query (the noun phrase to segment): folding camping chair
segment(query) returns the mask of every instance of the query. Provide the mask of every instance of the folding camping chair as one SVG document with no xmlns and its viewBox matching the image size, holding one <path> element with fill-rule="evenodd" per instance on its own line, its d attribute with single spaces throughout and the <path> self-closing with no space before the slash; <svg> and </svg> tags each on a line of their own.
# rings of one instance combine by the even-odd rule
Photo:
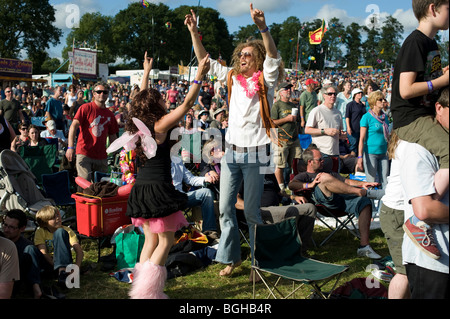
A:
<svg viewBox="0 0 450 319">
<path fill-rule="evenodd" d="M 255 298 L 255 293 L 256 275 L 258 275 L 269 291 L 268 297 L 278 298 L 276 293 L 283 298 L 287 298 L 294 295 L 296 291 L 306 284 L 310 285 L 315 293 L 323 299 L 327 299 L 326 293 L 322 292 L 321 288 L 327 283 L 332 280 L 336 280 L 330 291 L 334 290 L 343 272 L 348 271 L 348 266 L 326 263 L 303 257 L 301 254 L 301 241 L 296 226 L 297 222 L 296 218 L 289 218 L 279 223 L 258 225 L 255 226 L 254 255 L 254 259 L 252 264 L 253 276 L 253 298 Z M 279 290 L 277 286 L 282 278 L 293 281 L 293 290 L 286 295 Z M 278 277 L 274 283 L 270 282 L 268 277 L 264 275 L 271 274 Z M 296 281 L 299 285 L 295 287 Z"/>
<path fill-rule="evenodd" d="M 318 220 L 331 230 L 331 232 L 318 246 L 323 246 L 327 241 L 339 231 L 343 229 L 346 229 L 353 235 L 357 238 L 360 239 L 359 231 L 355 225 L 354 221 L 356 217 L 354 214 L 348 214 L 347 212 L 339 210 L 334 210 L 330 209 L 323 205 L 318 204 L 314 205 L 317 207 L 318 213 L 316 217 Z M 331 217 L 336 224 L 333 227 L 329 221 L 327 224 L 326 218 Z M 351 224 L 352 228 L 350 226 Z"/>
<path fill-rule="evenodd" d="M 75 200 L 71 196 L 69 174 L 67 170 L 63 170 L 52 174 L 42 174 L 42 185 L 44 190 L 48 197 L 54 199 L 56 206 L 65 208 L 69 207 L 75 211 Z"/>
<path fill-rule="evenodd" d="M 355 214 L 350 214 L 342 210 L 331 209 L 321 204 L 317 204 L 314 199 L 313 189 L 303 189 L 296 192 L 296 193 L 306 197 L 316 206 L 318 213 L 316 217 L 321 223 L 331 230 L 331 232 L 319 245 L 319 247 L 324 245 L 327 242 L 339 231 L 345 229 L 357 238 L 360 239 L 359 231 L 354 222 L 356 218 Z M 334 224 L 328 220 L 328 222 L 326 218 L 331 218 Z"/>
<path fill-rule="evenodd" d="M 28 166 L 31 171 L 35 176 L 39 185 L 43 184 L 41 175 L 46 174 L 51 174 L 54 172 L 53 167 L 55 166 L 57 159 L 57 145 L 53 144 L 47 144 L 49 145 L 30 147 L 32 146 L 23 146 L 18 149 L 18 153 L 22 158 Z"/>
</svg>

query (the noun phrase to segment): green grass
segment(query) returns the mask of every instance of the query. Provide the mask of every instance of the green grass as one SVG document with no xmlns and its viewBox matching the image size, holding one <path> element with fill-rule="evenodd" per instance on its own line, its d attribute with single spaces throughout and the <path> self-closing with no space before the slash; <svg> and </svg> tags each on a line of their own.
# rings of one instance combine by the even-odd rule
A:
<svg viewBox="0 0 450 319">
<path fill-rule="evenodd" d="M 165 292 L 171 299 L 251 299 L 253 291 L 252 284 L 249 280 L 250 268 L 250 250 L 248 246 L 242 245 L 242 253 L 243 263 L 241 267 L 237 268 L 230 277 L 219 277 L 219 271 L 225 267 L 220 264 L 214 264 L 208 267 L 185 276 L 167 280 Z M 109 275 L 109 271 L 102 271 L 101 263 L 97 264 L 97 251 L 96 242 L 89 240 L 83 240 L 82 245 L 85 252 L 85 257 L 83 263 L 84 267 L 90 265 L 95 268 L 81 276 L 80 287 L 71 289 L 65 292 L 68 299 L 127 299 L 130 284 L 120 282 Z M 356 251 L 360 242 L 355 237 L 346 231 L 339 231 L 328 243 L 321 247 L 312 247 L 309 251 L 311 258 L 321 261 L 349 266 L 349 270 L 342 275 L 338 285 L 357 277 L 366 277 L 370 275 L 365 268 L 372 263 L 370 259 L 356 256 Z M 383 257 L 389 255 L 387 244 L 381 230 L 371 230 L 371 246 Z M 328 234 L 329 230 L 316 226 L 313 237 L 316 243 L 320 243 Z M 256 288 L 256 298 L 266 298 L 267 291 L 263 283 L 257 283 Z M 296 293 L 295 298 L 307 298 L 312 290 L 306 285 Z M 292 282 L 282 280 L 279 285 L 283 292 L 292 289 Z M 102 255 L 106 255 L 112 252 L 112 248 L 102 248 Z M 332 287 L 332 283 L 324 286 L 323 291 L 329 291 Z"/>
</svg>

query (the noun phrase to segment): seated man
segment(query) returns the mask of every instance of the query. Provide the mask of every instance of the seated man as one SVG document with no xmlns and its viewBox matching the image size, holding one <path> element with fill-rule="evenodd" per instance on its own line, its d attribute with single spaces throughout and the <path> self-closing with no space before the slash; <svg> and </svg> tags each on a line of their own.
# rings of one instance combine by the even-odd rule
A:
<svg viewBox="0 0 450 319">
<path fill-rule="evenodd" d="M 61 130 L 57 130 L 56 127 L 55 121 L 51 120 L 50 120 L 45 123 L 47 129 L 41 132 L 40 135 L 41 138 L 49 139 L 53 138 L 58 139 L 58 145 L 62 146 L 63 148 L 67 146 L 67 139 L 64 135 L 63 131 Z"/>
<path fill-rule="evenodd" d="M 372 215 L 372 205 L 369 198 L 381 198 L 383 191 L 373 190 L 367 188 L 378 186 L 378 183 L 372 183 L 346 179 L 337 173 L 333 172 L 329 174 L 321 171 L 323 167 L 323 160 L 322 155 L 317 148 L 311 147 L 303 152 L 303 159 L 307 166 L 306 172 L 302 172 L 295 176 L 293 180 L 289 183 L 289 189 L 295 192 L 305 189 L 313 189 L 314 199 L 317 204 L 321 204 L 331 209 L 336 209 L 355 214 L 358 219 L 358 225 L 361 237 L 360 242 L 360 246 L 357 251 L 358 256 L 365 256 L 374 259 L 378 259 L 382 257 L 375 253 L 369 244 L 369 238 L 370 226 Z"/>
<path fill-rule="evenodd" d="M 171 172 L 174 186 L 178 191 L 183 192 L 183 182 L 188 185 L 195 187 L 203 187 L 198 189 L 186 192 L 188 198 L 187 207 L 201 206 L 203 223 L 202 224 L 202 232 L 207 235 L 213 238 L 218 238 L 216 219 L 214 208 L 214 195 L 211 189 L 204 187 L 205 183 L 217 183 L 219 179 L 218 174 L 214 171 L 207 173 L 205 177 L 195 176 L 186 168 L 181 160 L 174 159 L 171 163 Z"/>
<path fill-rule="evenodd" d="M 279 206 L 283 198 L 281 191 L 276 178 L 274 174 L 266 174 L 264 181 L 264 188 L 261 200 L 261 206 L 260 210 L 262 219 L 265 224 L 277 223 L 291 217 L 298 217 L 297 228 L 299 234 L 302 242 L 302 253 L 305 254 L 311 241 L 317 209 L 313 204 L 307 203 L 307 199 L 302 196 L 291 196 L 290 199 L 296 205 Z M 242 183 L 241 188 L 238 194 L 235 206 L 237 210 L 244 211 L 244 188 Z"/>
<path fill-rule="evenodd" d="M 35 299 L 39 299 L 42 295 L 41 278 L 43 274 L 51 275 L 52 271 L 52 268 L 50 264 L 46 263 L 43 255 L 31 241 L 22 236 L 27 224 L 27 218 L 24 212 L 18 209 L 14 209 L 7 212 L 4 218 L 3 227 L 3 236 L 13 242 L 17 249 L 19 259 L 20 275 L 21 280 L 15 282 L 15 290 L 19 285 L 24 284 L 27 288 L 31 287 Z"/>
<path fill-rule="evenodd" d="M 10 299 L 13 291 L 14 283 L 16 280 L 20 279 L 19 266 L 19 262 L 16 248 L 13 242 L 6 238 L 0 237 L 0 299 Z"/>
</svg>

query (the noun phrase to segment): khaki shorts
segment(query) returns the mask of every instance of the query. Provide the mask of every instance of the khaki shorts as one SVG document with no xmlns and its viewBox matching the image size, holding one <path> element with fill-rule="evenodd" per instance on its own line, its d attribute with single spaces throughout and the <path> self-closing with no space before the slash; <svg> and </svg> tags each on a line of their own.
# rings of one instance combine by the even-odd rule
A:
<svg viewBox="0 0 450 319">
<path fill-rule="evenodd" d="M 108 170 L 107 159 L 93 159 L 81 154 L 76 154 L 76 167 L 78 176 L 84 178 L 89 181 L 94 182 L 94 173 L 97 171 L 106 173 Z"/>
<path fill-rule="evenodd" d="M 390 208 L 383 204 L 382 205 L 380 211 L 380 222 L 381 228 L 386 238 L 389 250 L 396 269 L 396 272 L 401 274 L 406 275 L 405 267 L 402 263 L 402 246 L 404 231 L 402 227 L 404 223 L 404 211 Z"/>
<path fill-rule="evenodd" d="M 302 156 L 302 150 L 299 139 L 292 141 L 282 142 L 282 146 L 276 148 L 274 155 L 274 162 L 277 168 L 285 168 L 291 166 L 294 158 L 300 159 Z"/>
</svg>

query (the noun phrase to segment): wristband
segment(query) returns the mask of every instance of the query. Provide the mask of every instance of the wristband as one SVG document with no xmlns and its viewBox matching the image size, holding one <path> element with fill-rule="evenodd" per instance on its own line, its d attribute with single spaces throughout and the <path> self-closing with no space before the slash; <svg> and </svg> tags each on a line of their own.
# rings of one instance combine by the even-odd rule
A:
<svg viewBox="0 0 450 319">
<path fill-rule="evenodd" d="M 67 147 L 67 149 L 76 149 L 73 147 Z"/>
<path fill-rule="evenodd" d="M 267 33 L 265 32 L 269 31 L 269 27 L 264 28 L 266 29 L 260 30 L 260 33 Z"/>
<path fill-rule="evenodd" d="M 308 189 L 308 185 L 309 187 L 308 183 L 306 183 L 306 187 L 304 188 Z"/>
<path fill-rule="evenodd" d="M 428 92 L 430 93 L 433 92 L 433 85 L 431 81 L 427 81 L 428 88 Z"/>
<path fill-rule="evenodd" d="M 195 80 L 192 82 L 195 84 L 200 84 L 203 82 Z"/>
<path fill-rule="evenodd" d="M 358 156 L 358 159 L 362 158 L 362 156 Z"/>
<path fill-rule="evenodd" d="M 321 129 L 321 135 L 325 135 L 325 130 L 323 129 Z"/>
</svg>

